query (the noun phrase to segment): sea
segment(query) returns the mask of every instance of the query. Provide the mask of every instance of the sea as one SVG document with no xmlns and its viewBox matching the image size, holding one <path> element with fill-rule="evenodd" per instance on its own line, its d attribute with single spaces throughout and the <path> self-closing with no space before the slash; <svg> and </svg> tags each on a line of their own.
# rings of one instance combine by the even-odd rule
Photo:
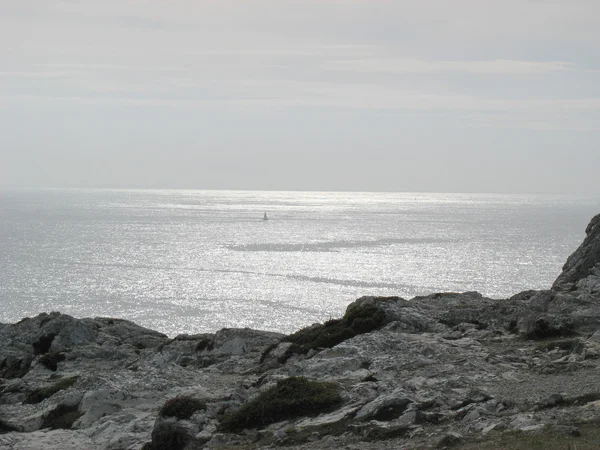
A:
<svg viewBox="0 0 600 450">
<path fill-rule="evenodd" d="M 341 316 L 350 302 L 364 295 L 399 296 L 407 299 L 436 292 L 478 291 L 491 298 L 507 298 L 523 290 L 549 288 L 568 257 L 582 242 L 589 219 L 600 211 L 600 196 L 329 192 L 285 192 L 76 189 L 4 189 L 0 191 L 0 322 L 10 323 L 45 312 L 58 311 L 78 317 L 110 316 L 127 319 L 167 334 L 214 332 L 225 327 L 245 327 L 289 333 L 307 325 Z"/>
</svg>

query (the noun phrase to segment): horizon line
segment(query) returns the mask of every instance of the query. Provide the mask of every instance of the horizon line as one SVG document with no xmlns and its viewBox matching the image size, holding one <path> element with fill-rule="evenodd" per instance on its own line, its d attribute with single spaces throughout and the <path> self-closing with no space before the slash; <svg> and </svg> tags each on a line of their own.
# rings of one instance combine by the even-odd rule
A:
<svg viewBox="0 0 600 450">
<path fill-rule="evenodd" d="M 277 193 L 340 193 L 373 194 L 426 194 L 469 195 L 529 195 L 552 196 L 577 196 L 600 197 L 600 192 L 589 193 L 577 192 L 508 192 L 486 191 L 481 192 L 467 191 L 432 191 L 420 190 L 410 191 L 362 190 L 358 189 L 338 190 L 304 189 L 269 189 L 227 188 L 194 188 L 172 187 L 105 187 L 59 186 L 0 186 L 0 190 L 41 190 L 74 191 L 78 190 L 83 191 L 166 191 L 209 192 L 259 192 L 264 193 L 268 192 Z"/>
</svg>

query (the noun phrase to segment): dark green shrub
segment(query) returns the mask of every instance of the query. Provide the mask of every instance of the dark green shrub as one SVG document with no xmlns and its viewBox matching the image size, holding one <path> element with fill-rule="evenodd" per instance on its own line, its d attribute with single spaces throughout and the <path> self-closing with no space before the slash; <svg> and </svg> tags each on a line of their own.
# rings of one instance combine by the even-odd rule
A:
<svg viewBox="0 0 600 450">
<path fill-rule="evenodd" d="M 365 305 L 361 306 L 349 307 L 346 313 L 342 319 L 329 320 L 323 324 L 305 328 L 284 338 L 283 341 L 290 342 L 296 344 L 290 348 L 288 357 L 295 353 L 305 354 L 310 350 L 316 348 L 330 348 L 340 343 L 357 335 L 366 333 L 381 328 L 385 323 L 385 313 L 380 309 L 372 305 Z"/>
<path fill-rule="evenodd" d="M 78 377 L 74 375 L 74 377 L 65 378 L 61 379 L 52 385 L 42 388 L 37 389 L 31 392 L 28 396 L 25 402 L 30 404 L 34 404 L 39 403 L 49 397 L 62 390 L 68 389 L 70 387 L 77 381 Z"/>
<path fill-rule="evenodd" d="M 175 417 L 181 420 L 189 420 L 196 411 L 206 409 L 206 404 L 198 399 L 186 396 L 180 396 L 168 400 L 160 410 L 160 415 L 164 417 Z"/>
<path fill-rule="evenodd" d="M 306 416 L 313 416 L 333 409 L 340 404 L 342 400 L 339 393 L 339 387 L 332 383 L 311 381 L 303 377 L 291 377 L 277 382 L 277 385 L 267 390 L 237 410 L 224 416 L 220 426 L 221 430 L 227 432 L 236 432 L 246 428 L 254 428 L 295 417 Z"/>
<path fill-rule="evenodd" d="M 369 318 L 356 318 L 353 323 L 352 326 L 353 331 L 357 334 L 361 334 L 369 332 L 375 328 L 375 322 L 372 318 L 368 317 Z"/>
<path fill-rule="evenodd" d="M 188 434 L 185 428 L 180 426 L 176 423 L 159 422 L 152 431 L 152 442 L 145 445 L 148 450 L 183 450 L 189 444 L 193 437 Z"/>
</svg>

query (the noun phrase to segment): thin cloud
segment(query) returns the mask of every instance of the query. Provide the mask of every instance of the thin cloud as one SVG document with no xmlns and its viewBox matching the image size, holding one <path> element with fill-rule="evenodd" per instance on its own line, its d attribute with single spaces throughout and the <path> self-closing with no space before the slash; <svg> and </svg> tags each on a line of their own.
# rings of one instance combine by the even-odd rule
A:
<svg viewBox="0 0 600 450">
<path fill-rule="evenodd" d="M 67 76 L 73 75 L 73 72 L 65 71 L 0 71 L 0 77 L 28 78 L 61 78 Z"/>
<path fill-rule="evenodd" d="M 437 61 L 413 59 L 392 58 L 384 59 L 362 59 L 340 60 L 333 61 L 326 64 L 326 69 L 333 70 L 363 72 L 416 73 L 456 73 L 479 74 L 510 74 L 519 75 L 552 73 L 569 71 L 575 68 L 574 64 L 564 61 L 532 61 L 510 60 L 466 61 Z"/>
<path fill-rule="evenodd" d="M 34 64 L 35 67 L 52 68 L 66 68 L 88 70 L 105 70 L 128 71 L 147 71 L 170 72 L 175 72 L 188 70 L 184 67 L 174 67 L 152 66 L 114 65 L 116 64 L 97 64 L 75 63 L 44 63 L 42 64 Z"/>
</svg>

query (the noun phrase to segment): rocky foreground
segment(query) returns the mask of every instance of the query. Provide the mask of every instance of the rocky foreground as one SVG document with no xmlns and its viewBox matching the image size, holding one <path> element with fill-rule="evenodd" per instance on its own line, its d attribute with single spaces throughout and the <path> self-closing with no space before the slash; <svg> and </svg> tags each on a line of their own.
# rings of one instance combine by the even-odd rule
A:
<svg viewBox="0 0 600 450">
<path fill-rule="evenodd" d="M 58 313 L 44 314 L 12 324 L 0 324 L 0 449 L 143 449 L 256 448 L 288 445 L 297 448 L 402 448 L 411 449 L 459 447 L 509 433 L 580 435 L 587 424 L 600 420 L 600 214 L 588 225 L 586 240 L 568 260 L 551 290 L 523 292 L 505 300 L 493 300 L 476 293 L 442 293 L 413 299 L 364 297 L 351 304 L 343 318 L 312 326 L 289 336 L 247 329 L 224 329 L 214 334 L 182 335 L 173 339 L 125 320 L 106 318 L 78 319 Z"/>
</svg>

